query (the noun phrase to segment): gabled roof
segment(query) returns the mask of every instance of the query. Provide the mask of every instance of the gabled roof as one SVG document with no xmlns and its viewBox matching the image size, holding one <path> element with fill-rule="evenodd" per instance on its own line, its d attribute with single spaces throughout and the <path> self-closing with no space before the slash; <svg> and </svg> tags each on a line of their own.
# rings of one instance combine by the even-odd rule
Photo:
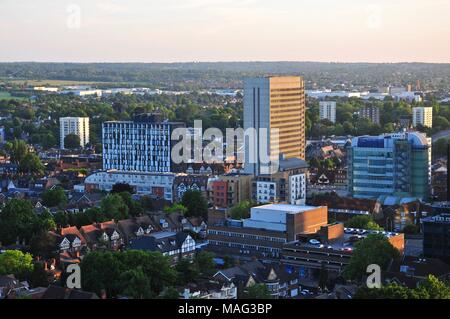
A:
<svg viewBox="0 0 450 319">
<path fill-rule="evenodd" d="M 81 290 L 77 290 L 61 287 L 53 285 L 50 285 L 45 292 L 42 297 L 42 299 L 99 299 L 97 295 L 95 293 L 82 291 Z"/>
<path fill-rule="evenodd" d="M 266 265 L 259 261 L 253 261 L 241 265 L 222 270 L 216 273 L 215 277 L 221 275 L 225 277 L 228 281 L 238 282 L 242 282 L 246 283 L 252 278 L 258 283 L 262 283 L 267 282 L 274 281 L 286 282 L 297 278 L 297 273 L 288 271 L 284 265 Z M 271 273 L 275 275 L 275 278 L 270 278 Z"/>
<path fill-rule="evenodd" d="M 72 242 L 73 242 L 73 236 L 77 237 L 81 240 L 82 245 L 84 245 L 86 244 L 86 240 L 82 234 L 80 232 L 77 227 L 73 226 L 73 227 L 62 228 L 60 234 L 62 235 L 60 236 L 66 237 Z M 72 237 L 70 237 L 68 236 L 72 236 Z M 70 239 L 72 238 L 72 240 Z"/>
<path fill-rule="evenodd" d="M 131 240 L 127 249 L 134 250 L 158 251 L 163 253 L 168 252 L 174 250 L 180 249 L 182 245 L 186 239 L 189 235 L 183 232 L 173 233 L 175 232 L 159 232 L 148 236 L 144 236 L 137 238 Z"/>
</svg>

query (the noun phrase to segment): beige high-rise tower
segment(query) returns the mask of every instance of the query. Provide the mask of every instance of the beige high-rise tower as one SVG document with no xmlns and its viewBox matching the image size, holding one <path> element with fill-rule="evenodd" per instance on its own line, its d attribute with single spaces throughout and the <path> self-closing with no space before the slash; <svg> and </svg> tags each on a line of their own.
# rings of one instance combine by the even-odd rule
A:
<svg viewBox="0 0 450 319">
<path fill-rule="evenodd" d="M 279 153 L 284 155 L 284 158 L 305 158 L 305 147 L 306 143 L 305 130 L 305 93 L 304 82 L 302 78 L 298 76 L 268 76 L 270 77 L 252 78 L 247 78 L 244 82 L 244 129 L 254 128 L 258 131 L 262 128 L 278 130 L 278 145 Z M 258 159 L 255 164 L 250 161 L 251 155 L 260 152 L 262 139 L 266 138 L 258 133 L 257 139 L 251 141 L 246 138 L 245 145 L 245 172 L 256 175 L 266 174 L 266 170 Z M 272 159 L 276 148 L 276 142 L 273 133 L 267 134 L 267 142 L 270 147 L 270 155 Z"/>
</svg>

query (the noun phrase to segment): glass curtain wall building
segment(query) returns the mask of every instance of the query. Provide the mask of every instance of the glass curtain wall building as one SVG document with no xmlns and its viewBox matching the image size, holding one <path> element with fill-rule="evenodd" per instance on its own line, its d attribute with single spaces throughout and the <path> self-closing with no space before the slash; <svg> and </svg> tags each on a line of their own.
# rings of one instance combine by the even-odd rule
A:
<svg viewBox="0 0 450 319">
<path fill-rule="evenodd" d="M 352 143 L 348 147 L 348 157 L 349 169 L 348 174 L 349 190 L 352 196 L 359 198 L 378 198 L 382 196 L 416 197 L 426 201 L 429 197 L 431 176 L 431 139 L 418 132 L 403 132 L 392 134 L 386 134 L 378 136 L 365 136 L 353 138 Z"/>
</svg>

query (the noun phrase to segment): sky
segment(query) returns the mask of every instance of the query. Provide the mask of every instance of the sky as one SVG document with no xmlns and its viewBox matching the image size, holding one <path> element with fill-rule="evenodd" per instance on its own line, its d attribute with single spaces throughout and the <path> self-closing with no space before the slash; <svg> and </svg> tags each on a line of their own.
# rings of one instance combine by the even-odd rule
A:
<svg viewBox="0 0 450 319">
<path fill-rule="evenodd" d="M 344 62 L 450 62 L 450 0 L 111 0 L 0 0 L 0 61 L 87 62 L 160 62 L 223 61 L 311 61 Z"/>
</svg>

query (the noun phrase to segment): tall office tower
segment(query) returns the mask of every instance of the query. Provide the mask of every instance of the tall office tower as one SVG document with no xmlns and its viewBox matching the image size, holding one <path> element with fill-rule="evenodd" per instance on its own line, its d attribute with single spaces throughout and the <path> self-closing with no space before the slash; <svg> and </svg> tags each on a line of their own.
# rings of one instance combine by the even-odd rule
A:
<svg viewBox="0 0 450 319">
<path fill-rule="evenodd" d="M 379 108 L 378 108 L 374 106 L 366 106 L 359 110 L 359 116 L 362 118 L 366 118 L 370 120 L 374 123 L 379 125 L 380 123 L 380 115 Z"/>
<path fill-rule="evenodd" d="M 323 101 L 319 103 L 320 113 L 320 120 L 326 119 L 332 122 L 332 123 L 336 123 L 336 102 L 332 101 Z"/>
<path fill-rule="evenodd" d="M 404 132 L 377 136 L 365 136 L 353 138 L 352 143 L 348 148 L 348 182 L 351 195 L 358 198 L 377 198 L 381 196 L 416 197 L 425 200 L 429 199 L 431 176 L 431 139 L 418 132 Z"/>
<path fill-rule="evenodd" d="M 174 129 L 179 128 L 184 128 L 186 124 L 180 123 L 170 122 L 163 120 L 161 114 L 143 114 L 135 117 L 133 121 L 113 121 L 103 123 L 102 131 L 103 149 L 103 169 L 108 170 L 115 170 L 127 172 L 142 172 L 161 173 L 172 172 L 174 168 L 174 164 L 171 158 L 172 143 L 171 136 Z"/>
<path fill-rule="evenodd" d="M 422 126 L 431 128 L 433 124 L 433 108 L 431 107 L 414 107 L 413 110 L 413 126 L 416 127 L 419 125 L 423 125 Z"/>
<path fill-rule="evenodd" d="M 64 140 L 67 135 L 72 134 L 79 136 L 80 140 L 80 146 L 85 147 L 89 142 L 89 117 L 65 117 L 60 119 L 60 148 L 65 149 Z"/>
<path fill-rule="evenodd" d="M 272 161 L 276 161 L 282 153 L 284 158 L 305 158 L 305 91 L 303 78 L 296 76 L 270 76 L 257 78 L 246 78 L 244 84 L 244 130 L 255 128 L 258 137 L 254 139 L 245 138 L 245 173 L 257 175 L 270 173 L 270 164 L 263 163 L 258 155 L 265 151 Z M 261 135 L 260 129 L 267 129 L 267 134 Z M 269 150 L 265 150 L 264 145 L 268 145 Z M 276 135 L 273 131 L 278 131 L 278 140 Z"/>
</svg>

